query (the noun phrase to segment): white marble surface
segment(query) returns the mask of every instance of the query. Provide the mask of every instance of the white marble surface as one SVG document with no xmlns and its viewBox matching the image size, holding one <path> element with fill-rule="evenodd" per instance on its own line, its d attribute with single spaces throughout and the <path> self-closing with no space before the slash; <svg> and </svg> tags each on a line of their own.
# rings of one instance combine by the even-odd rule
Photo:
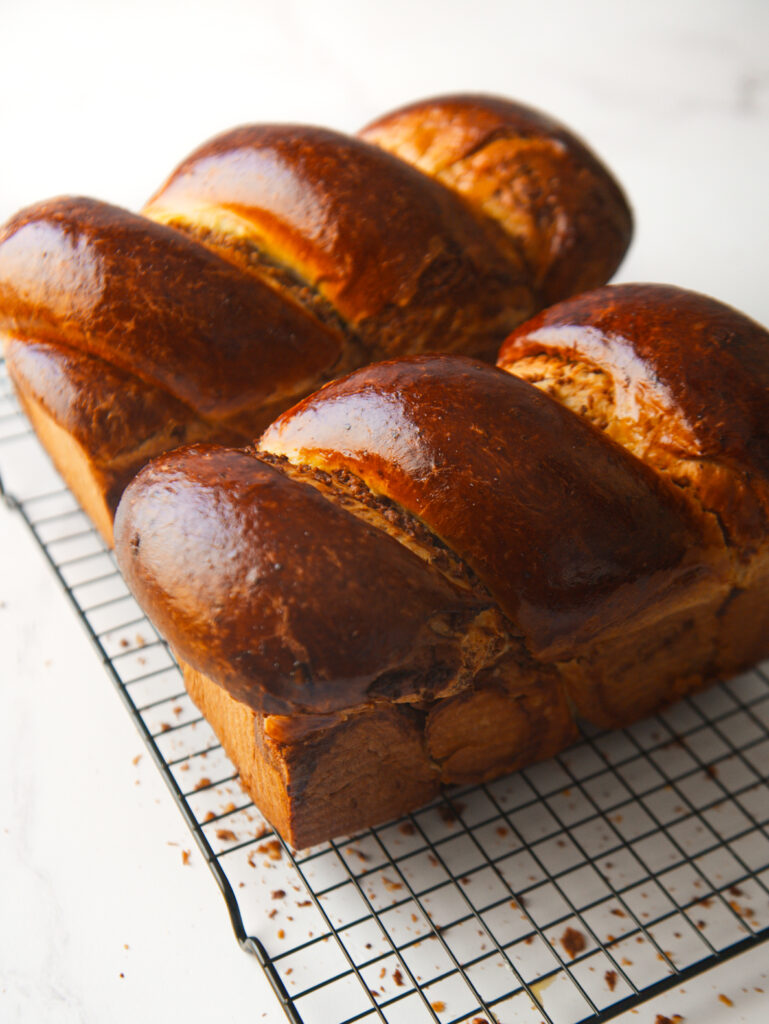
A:
<svg viewBox="0 0 769 1024">
<path fill-rule="evenodd" d="M 634 6 L 612 2 L 432 2 L 342 3 L 137 0 L 133 3 L 0 0 L 3 50 L 0 66 L 0 221 L 26 203 L 63 192 L 80 192 L 136 208 L 188 150 L 222 128 L 250 120 L 297 120 L 351 129 L 403 100 L 458 89 L 496 91 L 539 106 L 577 129 L 612 167 L 626 187 L 637 217 L 636 239 L 618 279 L 667 281 L 706 291 L 769 324 L 766 243 L 769 233 L 769 6 L 762 0 L 655 0 Z M 134 764 L 142 744 L 46 566 L 15 516 L 0 511 L 0 1020 L 53 1022 L 250 1020 L 276 1022 L 284 1018 L 255 961 L 238 950 L 220 894 L 196 850 L 185 867 L 180 852 L 192 847 L 188 832 L 146 756 Z M 653 1022 L 658 1012 L 698 1021 L 765 1021 L 769 1002 L 769 956 L 765 947 L 658 999 L 625 1019 Z M 734 1001 L 730 1009 L 716 999 L 721 991 Z"/>
</svg>

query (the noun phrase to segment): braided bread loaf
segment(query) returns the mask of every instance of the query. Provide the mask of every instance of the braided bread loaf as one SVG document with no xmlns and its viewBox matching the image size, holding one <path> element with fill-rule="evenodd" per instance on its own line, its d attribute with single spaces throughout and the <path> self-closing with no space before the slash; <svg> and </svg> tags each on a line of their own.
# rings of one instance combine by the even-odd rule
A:
<svg viewBox="0 0 769 1024">
<path fill-rule="evenodd" d="M 154 461 L 128 486 L 117 513 L 116 554 L 129 586 L 182 662 L 189 691 L 217 732 L 257 805 L 290 842 L 299 848 L 413 810 L 447 783 L 485 780 L 561 750 L 575 735 L 575 714 L 603 726 L 627 723 L 724 673 L 732 673 L 769 654 L 769 432 L 769 335 L 745 317 L 707 298 L 666 287 L 624 286 L 599 290 L 555 307 L 516 331 L 503 347 L 499 369 L 457 356 L 421 356 L 369 366 L 326 386 L 280 417 L 248 450 L 193 445 Z"/>
<path fill-rule="evenodd" d="M 623 195 L 607 171 L 577 139 L 549 119 L 510 102 L 489 97 L 457 96 L 426 101 L 383 118 L 354 138 L 324 129 L 287 125 L 253 125 L 226 132 L 186 158 L 139 215 L 91 199 L 63 198 L 22 210 L 0 233 L 0 321 L 8 367 L 28 415 L 65 478 L 109 542 L 116 503 L 129 478 L 153 455 L 193 440 L 247 444 L 281 411 L 332 378 L 375 360 L 437 349 L 493 359 L 506 333 L 550 301 L 607 281 L 630 241 L 631 217 Z"/>
</svg>

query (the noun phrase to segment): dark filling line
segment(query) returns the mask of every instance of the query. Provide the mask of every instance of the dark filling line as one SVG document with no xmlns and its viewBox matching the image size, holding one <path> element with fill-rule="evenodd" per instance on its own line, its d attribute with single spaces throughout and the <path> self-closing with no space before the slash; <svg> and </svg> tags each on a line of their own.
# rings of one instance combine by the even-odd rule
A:
<svg viewBox="0 0 769 1024">
<path fill-rule="evenodd" d="M 388 497 L 375 495 L 361 478 L 346 469 L 323 470 L 306 464 L 294 464 L 286 456 L 272 454 L 255 447 L 249 450 L 255 457 L 290 477 L 307 483 L 319 490 L 330 500 L 364 521 L 371 522 L 362 512 L 362 508 L 372 513 L 380 529 L 403 544 L 401 537 L 407 537 L 428 556 L 425 560 L 452 583 L 472 592 L 478 599 L 490 605 L 501 617 L 509 628 L 511 636 L 520 639 L 520 635 L 501 610 L 493 597 L 470 566 L 415 515 Z"/>
<path fill-rule="evenodd" d="M 245 267 L 278 293 L 287 293 L 297 306 L 324 326 L 343 339 L 337 363 L 323 374 L 322 380 L 330 380 L 356 365 L 369 361 L 368 349 L 361 337 L 352 327 L 314 287 L 297 273 L 295 269 L 270 257 L 253 239 L 234 238 L 216 232 L 210 228 L 180 219 L 172 218 L 166 224 L 183 233 L 241 270 Z M 351 353 L 356 353 L 356 358 L 350 359 Z"/>
</svg>

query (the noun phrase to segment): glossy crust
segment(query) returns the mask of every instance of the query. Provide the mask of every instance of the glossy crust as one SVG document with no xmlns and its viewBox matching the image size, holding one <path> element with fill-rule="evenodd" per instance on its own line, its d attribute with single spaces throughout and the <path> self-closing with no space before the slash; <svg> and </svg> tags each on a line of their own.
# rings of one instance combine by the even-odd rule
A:
<svg viewBox="0 0 769 1024">
<path fill-rule="evenodd" d="M 124 210 L 88 199 L 63 199 L 24 210 L 7 224 L 0 238 L 0 305 L 4 330 L 13 337 L 56 343 L 69 350 L 98 358 L 143 383 L 168 393 L 205 419 L 227 422 L 246 413 L 254 425 L 259 424 L 261 408 L 277 394 L 295 395 L 336 362 L 341 348 L 338 339 L 290 301 L 286 301 L 260 280 L 247 278 L 228 262 L 174 230 Z"/>
<path fill-rule="evenodd" d="M 332 504 L 313 487 L 292 480 L 249 453 L 212 446 L 192 446 L 157 459 L 135 478 L 120 504 L 116 521 L 117 555 L 129 586 L 182 659 L 218 681 L 243 703 L 277 714 L 298 710 L 320 714 L 353 708 L 370 699 L 426 699 L 467 683 L 503 646 L 487 622 L 494 602 L 454 586 L 393 539 Z"/>
<path fill-rule="evenodd" d="M 769 534 L 769 332 L 734 309 L 705 296 L 669 286 L 630 284 L 599 289 L 549 309 L 513 333 L 501 350 L 498 365 L 532 383 L 596 426 L 679 491 L 714 551 L 721 550 L 723 587 L 702 592 L 697 603 L 648 627 L 631 618 L 623 637 L 602 639 L 580 658 L 562 667 L 579 713 L 602 725 L 624 724 L 715 678 L 731 676 L 769 655 Z"/>
<path fill-rule="evenodd" d="M 766 427 L 761 412 L 769 406 L 769 337 L 757 325 L 711 300 L 667 287 L 623 286 L 582 296 L 545 314 L 513 335 L 500 357 L 506 372 L 457 356 L 416 357 L 361 369 L 311 395 L 271 425 L 253 449 L 187 448 L 145 468 L 127 489 L 117 517 L 117 555 L 130 586 L 181 658 L 189 691 L 214 726 L 256 802 L 290 843 L 300 847 L 410 811 L 444 784 L 484 781 L 561 750 L 575 735 L 577 715 L 601 726 L 626 725 L 725 674 L 732 674 L 769 655 L 769 541 L 761 526 L 767 505 Z"/>
<path fill-rule="evenodd" d="M 705 573 L 701 552 L 705 545 L 682 500 L 632 457 L 535 389 L 491 367 L 459 357 L 414 357 L 394 363 L 377 364 L 332 383 L 276 420 L 260 438 L 259 450 L 327 471 L 343 468 L 363 480 L 370 490 L 409 510 L 472 568 L 536 655 L 550 655 L 564 643 L 572 649 L 581 637 L 626 621 L 628 615 L 673 599 Z"/>
<path fill-rule="evenodd" d="M 595 204 L 596 189 L 605 191 L 608 206 L 616 205 L 619 188 L 579 142 L 560 129 L 552 136 L 571 156 L 549 181 L 547 200 L 529 185 L 519 161 L 491 161 L 476 174 L 473 189 L 458 189 L 367 140 L 298 125 L 251 125 L 227 132 L 201 147 L 182 162 L 139 215 L 89 199 L 60 198 L 23 210 L 0 231 L 0 336 L 9 344 L 46 343 L 48 369 L 58 358 L 61 370 L 33 377 L 34 360 L 9 357 L 10 374 L 29 408 L 38 408 L 52 456 L 81 501 L 96 494 L 105 536 L 110 540 L 116 480 L 129 478 L 150 456 L 166 449 L 168 438 L 153 425 L 170 401 L 184 404 L 196 429 L 184 437 L 224 442 L 253 439 L 280 412 L 328 380 L 372 360 L 423 351 L 458 351 L 493 360 L 502 337 L 545 303 L 536 235 L 547 203 L 556 203 L 558 224 L 582 225 L 596 216 L 595 235 L 585 249 L 563 249 L 562 257 L 604 281 L 621 255 L 612 229 Z M 104 380 L 132 376 L 131 395 L 145 388 L 141 416 L 133 399 L 114 413 L 136 445 L 133 465 L 107 466 L 99 417 L 88 426 L 81 415 L 76 455 L 57 429 L 70 430 L 59 414 L 62 397 L 49 389 L 54 377 L 104 394 Z M 462 124 L 483 123 L 507 110 L 521 137 L 545 131 L 542 117 L 501 99 L 476 97 Z M 513 176 L 522 179 L 515 231 L 489 209 L 483 190 L 516 190 Z M 424 119 L 447 108 L 441 99 L 424 104 Z M 623 253 L 630 239 L 630 218 L 625 205 Z M 123 401 L 120 387 L 114 393 L 115 407 Z M 564 279 L 562 296 L 576 285 Z"/>
<path fill-rule="evenodd" d="M 518 250 L 493 219 L 481 216 L 436 181 L 372 144 L 328 130 L 291 125 L 247 126 L 219 136 L 187 158 L 145 208 L 145 213 L 226 250 L 230 259 L 273 275 L 287 291 L 294 290 L 323 316 L 332 317 L 363 346 L 368 360 L 435 348 L 467 350 L 492 358 L 502 336 L 542 305 Z M 241 243 L 233 248 L 232 235 Z"/>
<path fill-rule="evenodd" d="M 366 126 L 361 135 L 413 164 L 459 194 L 498 222 L 518 244 L 545 304 L 601 284 L 611 277 L 623 257 L 632 229 L 631 214 L 624 193 L 595 155 L 562 125 L 539 111 L 495 97 L 459 94 L 413 103 Z"/>
<path fill-rule="evenodd" d="M 636 456 L 695 495 L 702 508 L 714 515 L 735 549 L 747 557 L 766 547 L 769 530 L 769 332 L 742 314 L 710 297 L 665 285 L 629 284 L 601 288 L 546 310 L 510 335 L 500 351 L 498 365 L 538 383 L 556 397 L 569 391 L 568 382 L 560 388 L 553 377 L 552 362 L 539 382 L 535 359 L 544 355 L 563 365 L 583 364 L 600 371 L 610 392 L 611 416 L 603 426 L 609 435 L 630 449 Z"/>
</svg>

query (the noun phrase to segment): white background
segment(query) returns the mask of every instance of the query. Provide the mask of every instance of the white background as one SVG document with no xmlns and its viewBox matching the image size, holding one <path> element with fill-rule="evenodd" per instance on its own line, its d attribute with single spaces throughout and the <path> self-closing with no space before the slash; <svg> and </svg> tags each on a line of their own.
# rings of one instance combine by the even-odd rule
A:
<svg viewBox="0 0 769 1024">
<path fill-rule="evenodd" d="M 630 197 L 636 216 L 636 239 L 617 279 L 666 281 L 705 291 L 769 324 L 769 198 L 769 5 L 763 0 L 651 0 L 635 5 L 594 0 L 527 3 L 390 1 L 386 3 L 141 0 L 123 4 L 82 0 L 0 0 L 0 222 L 25 204 L 62 193 L 86 194 L 136 209 L 191 149 L 223 129 L 248 121 L 298 121 L 351 130 L 402 102 L 445 91 L 495 91 L 541 108 L 577 130 L 614 170 Z M 147 757 L 133 765 L 142 744 L 54 583 L 17 521 L 2 509 L 0 516 L 0 1020 L 74 1022 L 129 1021 L 284 1020 L 255 961 L 238 950 L 220 894 L 196 851 L 183 867 L 180 850 L 193 844 Z M 656 1013 L 682 1013 L 691 1021 L 764 1021 L 769 1011 L 769 983 L 765 948 L 644 1007 L 627 1021 L 654 1021 Z M 730 1010 L 716 999 L 726 991 L 736 1004 Z"/>
</svg>

